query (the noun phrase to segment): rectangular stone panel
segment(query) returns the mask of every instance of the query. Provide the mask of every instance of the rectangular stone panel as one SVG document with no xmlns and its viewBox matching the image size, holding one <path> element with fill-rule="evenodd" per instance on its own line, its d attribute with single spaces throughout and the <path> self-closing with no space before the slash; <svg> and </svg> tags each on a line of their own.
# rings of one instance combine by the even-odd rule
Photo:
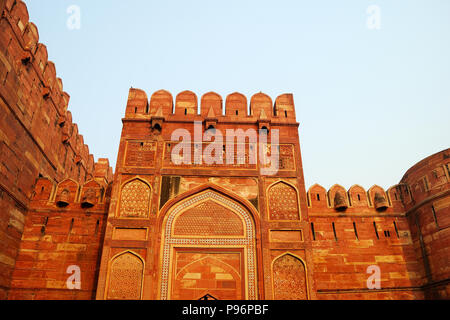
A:
<svg viewBox="0 0 450 320">
<path fill-rule="evenodd" d="M 302 231 L 300 230 L 271 230 L 270 233 L 270 241 L 275 242 L 302 242 L 303 240 Z"/>
<path fill-rule="evenodd" d="M 156 148 L 156 144 L 154 142 L 132 141 L 127 141 L 126 154 L 124 162 L 124 166 L 129 167 L 153 167 L 155 163 Z"/>
<path fill-rule="evenodd" d="M 145 228 L 115 228 L 113 234 L 113 240 L 143 240 L 143 241 L 147 240 L 147 229 Z"/>
</svg>

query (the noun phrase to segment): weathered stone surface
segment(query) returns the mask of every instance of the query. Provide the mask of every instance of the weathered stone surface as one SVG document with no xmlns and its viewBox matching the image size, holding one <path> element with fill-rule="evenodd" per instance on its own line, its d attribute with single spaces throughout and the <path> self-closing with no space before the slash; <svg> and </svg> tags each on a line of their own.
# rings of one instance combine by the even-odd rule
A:
<svg viewBox="0 0 450 320">
<path fill-rule="evenodd" d="M 198 299 L 208 294 L 219 299 L 449 299 L 450 193 L 450 148 L 428 157 L 407 171 L 400 183 L 386 190 L 376 185 L 367 191 L 355 184 L 348 190 L 336 184 L 328 190 L 318 185 L 305 190 L 302 162 L 293 96 L 285 93 L 273 100 L 264 93 L 257 93 L 249 99 L 240 93 L 231 93 L 224 103 L 220 95 L 210 91 L 199 99 L 195 93 L 186 90 L 173 97 L 169 91 L 158 90 L 149 97 L 140 89 L 130 88 L 114 176 L 107 159 L 94 160 L 67 107 L 69 98 L 56 74 L 56 68 L 48 58 L 46 46 L 40 43 L 37 29 L 29 20 L 25 4 L 19 0 L 0 1 L 0 80 L 3 84 L 0 88 L 0 299 Z M 194 139 L 196 133 L 233 131 L 237 137 L 230 157 L 228 149 L 192 139 L 185 144 L 193 149 L 182 155 L 172 153 L 179 141 L 172 141 L 172 133 L 182 127 Z M 259 138 L 265 135 L 258 129 L 265 129 L 267 134 L 279 130 L 279 145 L 272 144 L 270 138 L 265 149 L 266 155 L 278 154 L 278 170 L 267 174 L 267 165 L 250 161 L 257 153 L 258 143 L 244 136 L 251 131 Z M 368 289 L 369 269 L 375 266 L 380 270 L 380 289 Z M 82 287 L 73 289 L 67 281 L 74 271 L 73 266 L 80 269 Z M 203 155 L 208 152 L 222 163 L 208 163 Z M 192 163 L 176 163 L 191 157 Z"/>
</svg>

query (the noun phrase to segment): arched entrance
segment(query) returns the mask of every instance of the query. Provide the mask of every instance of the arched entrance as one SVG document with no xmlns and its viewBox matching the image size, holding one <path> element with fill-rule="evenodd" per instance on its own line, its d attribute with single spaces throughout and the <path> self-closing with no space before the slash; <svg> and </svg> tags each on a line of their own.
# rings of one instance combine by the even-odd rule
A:
<svg viewBox="0 0 450 320">
<path fill-rule="evenodd" d="M 208 188 L 186 197 L 178 197 L 163 210 L 164 218 L 162 225 L 160 290 L 159 295 L 161 299 L 174 299 L 193 300 L 209 294 L 217 299 L 233 300 L 244 299 L 257 299 L 257 289 L 255 223 L 248 207 L 228 194 Z"/>
</svg>

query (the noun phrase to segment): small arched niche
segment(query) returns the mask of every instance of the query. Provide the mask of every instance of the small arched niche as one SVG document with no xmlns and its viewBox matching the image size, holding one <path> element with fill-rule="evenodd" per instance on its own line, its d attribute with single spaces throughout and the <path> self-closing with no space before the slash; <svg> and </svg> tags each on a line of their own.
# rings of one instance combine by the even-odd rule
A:
<svg viewBox="0 0 450 320">
<path fill-rule="evenodd" d="M 142 258 L 136 253 L 129 251 L 125 251 L 111 259 L 109 268 L 108 279 L 107 300 L 141 300 L 144 268 L 144 263 Z"/>
</svg>

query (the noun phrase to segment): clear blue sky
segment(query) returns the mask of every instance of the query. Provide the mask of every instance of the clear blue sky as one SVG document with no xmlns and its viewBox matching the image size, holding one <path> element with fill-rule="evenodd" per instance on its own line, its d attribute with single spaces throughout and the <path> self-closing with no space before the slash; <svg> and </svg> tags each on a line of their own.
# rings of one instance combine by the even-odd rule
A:
<svg viewBox="0 0 450 320">
<path fill-rule="evenodd" d="M 115 166 L 128 90 L 131 86 L 146 90 L 148 94 L 163 88 L 175 95 L 184 90 L 192 90 L 199 96 L 209 91 L 216 91 L 224 97 L 237 90 L 249 97 L 262 90 L 273 98 L 283 93 L 293 93 L 299 125 L 306 187 L 318 182 L 327 189 L 337 182 L 347 188 L 356 183 L 368 188 L 376 183 L 386 188 L 398 183 L 407 169 L 425 157 L 450 146 L 450 0 L 345 0 L 275 1 L 195 0 L 189 1 L 107 0 L 26 0 L 31 20 L 38 26 L 41 42 L 47 45 L 50 59 L 56 63 L 57 75 L 63 79 L 64 90 L 71 95 L 69 108 L 95 159 L 106 157 Z M 69 16 L 66 8 L 76 4 L 81 10 L 81 30 L 68 30 L 66 23 Z M 372 30 L 367 27 L 367 7 L 376 4 L 381 11 L 381 30 Z"/>
</svg>

